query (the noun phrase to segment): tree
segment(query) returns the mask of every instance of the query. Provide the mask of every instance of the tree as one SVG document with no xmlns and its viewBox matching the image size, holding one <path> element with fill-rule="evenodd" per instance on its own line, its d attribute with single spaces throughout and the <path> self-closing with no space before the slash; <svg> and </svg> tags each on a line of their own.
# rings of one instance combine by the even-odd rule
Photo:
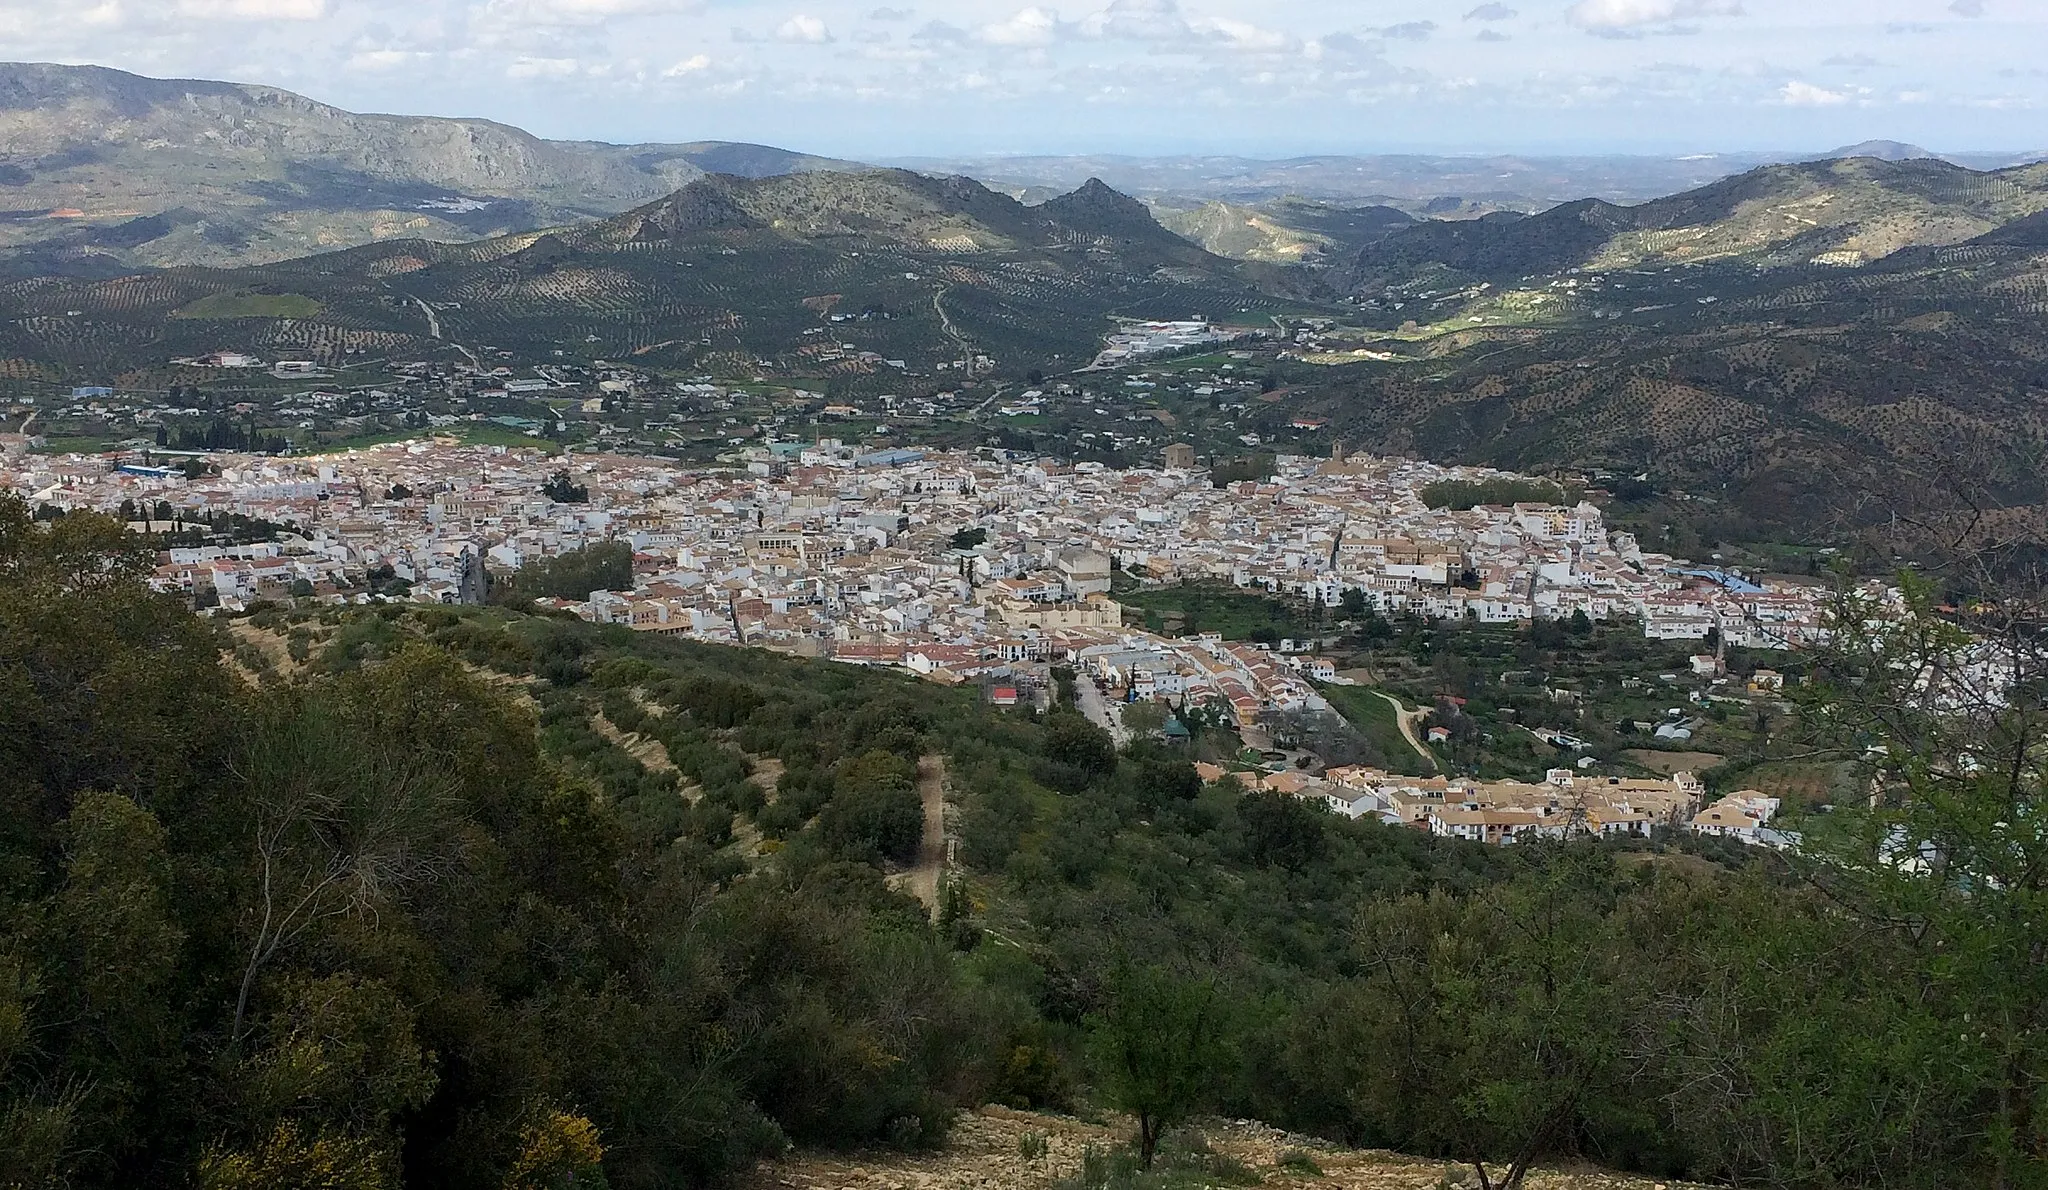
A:
<svg viewBox="0 0 2048 1190">
<path fill-rule="evenodd" d="M 983 527 L 971 526 L 956 531 L 950 541 L 951 548 L 959 550 L 968 550 L 984 544 L 987 539 L 987 532 Z"/>
<path fill-rule="evenodd" d="M 1262 865 L 1299 869 L 1320 861 L 1327 853 L 1328 843 L 1324 830 L 1324 814 L 1318 807 L 1291 795 L 1272 791 L 1261 791 L 1242 794 L 1237 804 L 1237 812 L 1244 829 L 1246 851 L 1254 861 Z"/>
<path fill-rule="evenodd" d="M 1122 710 L 1122 720 L 1126 728 L 1134 735 L 1145 735 L 1164 729 L 1167 713 L 1163 704 L 1151 699 L 1142 699 L 1125 705 Z"/>
<path fill-rule="evenodd" d="M 388 716 L 389 708 L 375 708 L 366 717 L 356 689 L 311 688 L 279 693 L 253 713 L 237 773 L 252 794 L 247 908 L 230 1044 L 242 1041 L 253 996 L 266 967 L 315 929 L 345 917 L 368 918 L 382 911 L 412 883 L 446 876 L 454 867 L 451 830 L 459 814 L 454 782 L 432 751 L 374 746 L 362 720 Z M 415 698 L 467 682 L 447 670 L 447 659 L 423 652 L 403 654 L 375 670 L 371 685 L 403 684 Z"/>
<path fill-rule="evenodd" d="M 888 751 L 872 750 L 841 763 L 835 776 L 833 797 L 820 816 L 820 829 L 827 842 L 838 852 L 853 858 L 908 863 L 915 860 L 923 832 L 923 805 L 914 785 L 916 768 L 901 757 Z"/>
<path fill-rule="evenodd" d="M 1140 1127 L 1137 1139 L 1141 1166 L 1150 1169 L 1163 1134 L 1210 1104 L 1221 1082 L 1225 1050 L 1222 1037 L 1224 1022 L 1220 999 L 1214 984 L 1157 966 L 1124 967 L 1111 978 L 1106 1008 L 1087 1019 L 1089 1046 L 1103 1089 L 1112 1105 L 1135 1116 Z"/>
<path fill-rule="evenodd" d="M 574 483 L 567 469 L 559 469 L 542 485 L 541 492 L 555 503 L 583 503 L 588 501 L 587 487 Z"/>
<path fill-rule="evenodd" d="M 1108 732 L 1076 712 L 1062 711 L 1047 718 L 1043 742 L 1044 753 L 1050 759 L 1078 770 L 1090 779 L 1113 771 L 1116 764 L 1116 750 Z"/>
<path fill-rule="evenodd" d="M 1951 614 L 1933 583 L 1913 574 L 1902 575 L 1896 604 L 1861 588 L 1843 587 L 1830 614 L 1831 639 L 1800 698 L 1805 717 L 1842 756 L 1855 758 L 1870 799 L 1817 821 L 1802 846 L 1815 862 L 1809 876 L 1860 928 L 1901 948 L 1927 1033 L 1940 1039 L 1940 1064 L 1927 1069 L 1963 1079 L 1963 1085 L 1927 1085 L 1915 1098 L 1960 1110 L 1966 1117 L 1944 1130 L 1982 1136 L 1973 1154 L 1946 1153 L 1961 1180 L 1996 1188 L 2040 1185 L 2048 1176 L 2048 895 L 2048 779 L 2039 761 L 2048 735 L 2048 640 L 2041 632 L 2048 589 L 2036 574 L 2000 575 L 1980 556 L 1957 567 L 1952 580 L 1979 592 L 1966 611 Z"/>
<path fill-rule="evenodd" d="M 1517 880 L 1459 899 L 1441 893 L 1366 906 L 1355 927 L 1371 999 L 1390 1008 L 1374 1025 L 1392 1066 L 1363 1097 L 1380 1128 L 1416 1147 L 1457 1156 L 1471 1163 L 1484 1190 L 1517 1190 L 1534 1162 L 1548 1155 L 1571 1154 L 1590 1120 L 1626 1102 L 1631 1012 L 1648 999 L 1639 989 L 1643 972 L 1623 962 L 1611 859 L 1584 844 L 1533 863 Z"/>
<path fill-rule="evenodd" d="M 596 590 L 630 590 L 634 584 L 632 547 L 623 541 L 608 541 L 569 551 L 559 555 L 534 559 L 519 570 L 505 589 L 505 596 L 518 602 L 543 596 L 584 601 Z"/>
</svg>

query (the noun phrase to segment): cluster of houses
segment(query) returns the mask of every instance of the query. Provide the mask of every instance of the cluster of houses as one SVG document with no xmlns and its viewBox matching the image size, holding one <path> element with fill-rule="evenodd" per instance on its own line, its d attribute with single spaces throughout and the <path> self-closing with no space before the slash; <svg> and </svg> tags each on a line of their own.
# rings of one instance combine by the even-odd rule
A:
<svg viewBox="0 0 2048 1190">
<path fill-rule="evenodd" d="M 1589 775 L 1562 768 L 1550 770 L 1542 782 L 1486 781 L 1463 777 L 1414 778 L 1365 767 L 1342 767 L 1317 775 L 1295 771 L 1239 775 L 1240 782 L 1255 788 L 1318 801 L 1337 814 L 1426 830 L 1436 836 L 1499 845 L 1583 836 L 1647 836 L 1660 827 L 1781 849 L 1791 845 L 1796 837 L 1770 828 L 1781 800 L 1753 790 L 1739 791 L 1707 803 L 1703 786 L 1686 772 L 1660 779 Z M 1207 764 L 1196 766 L 1206 781 L 1222 779 L 1225 769 Z"/>
<path fill-rule="evenodd" d="M 1521 505 L 1431 509 L 1423 493 L 1440 480 L 1497 478 L 1500 473 L 1395 459 L 1282 457 L 1272 478 L 1218 485 L 1182 451 L 1161 467 L 1121 470 L 1004 454 L 865 448 L 831 441 L 774 443 L 734 453 L 720 468 L 684 468 L 667 460 L 604 454 L 563 456 L 427 438 L 303 459 L 214 454 L 204 474 L 121 464 L 103 457 L 15 453 L 0 459 L 0 484 L 57 508 L 162 508 L 187 519 L 229 513 L 290 527 L 259 548 L 205 547 L 166 553 L 156 576 L 161 586 L 232 603 L 291 592 L 360 599 L 373 573 L 426 602 L 478 601 L 495 575 L 598 542 L 626 543 L 634 555 L 629 589 L 566 593 L 561 606 L 583 617 L 645 630 L 914 669 L 961 681 L 1006 663 L 1074 660 L 1144 694 L 1216 696 L 1240 714 L 1313 701 L 1314 661 L 1205 637 L 1191 624 L 1185 641 L 1130 631 L 1111 584 L 1215 583 L 1355 608 L 1496 622 L 1636 616 L 1649 636 L 1792 648 L 1818 640 L 1823 614 L 1819 588 L 1749 581 L 1641 550 L 1626 533 L 1609 533 L 1596 506 Z M 561 503 L 542 489 L 565 468 L 585 499 Z"/>
</svg>

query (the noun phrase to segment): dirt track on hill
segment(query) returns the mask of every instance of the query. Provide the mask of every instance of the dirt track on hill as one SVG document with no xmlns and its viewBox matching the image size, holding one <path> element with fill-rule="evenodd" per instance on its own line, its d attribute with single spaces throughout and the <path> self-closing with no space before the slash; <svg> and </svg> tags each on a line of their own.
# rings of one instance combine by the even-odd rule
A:
<svg viewBox="0 0 2048 1190">
<path fill-rule="evenodd" d="M 740 1190 L 1050 1190 L 1060 1179 L 1077 1173 L 1087 1149 L 1111 1149 L 1127 1140 L 1131 1129 L 1114 1120 L 1104 1124 L 990 1107 L 961 1116 L 945 1145 L 937 1152 L 836 1154 L 802 1152 L 761 1165 L 739 1181 Z M 1252 1122 L 1217 1122 L 1201 1129 L 1210 1148 L 1250 1167 L 1266 1186 L 1327 1190 L 1435 1190 L 1449 1171 L 1456 1180 L 1470 1178 L 1470 1169 L 1381 1151 L 1341 1149 Z M 1679 1185 L 1596 1170 L 1538 1170 L 1529 1175 L 1527 1190 L 1683 1190 Z M 1321 1174 L 1279 1168 L 1282 1155 L 1306 1152 Z M 1045 1138 L 1045 1155 L 1030 1159 L 1021 1154 L 1019 1141 L 1029 1133 Z"/>
</svg>

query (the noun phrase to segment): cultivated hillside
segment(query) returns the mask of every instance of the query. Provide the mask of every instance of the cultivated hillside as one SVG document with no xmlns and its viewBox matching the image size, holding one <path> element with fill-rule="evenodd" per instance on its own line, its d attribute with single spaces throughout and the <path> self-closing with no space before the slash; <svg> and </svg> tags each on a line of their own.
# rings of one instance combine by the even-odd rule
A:
<svg viewBox="0 0 2048 1190">
<path fill-rule="evenodd" d="M 2037 164 L 1984 174 L 1932 159 L 1889 161 L 1863 157 L 1794 165 L 1768 166 L 1690 191 L 1627 208 L 1587 198 L 1530 217 L 1499 213 L 1474 220 L 1432 220 L 1399 231 L 1363 249 L 1357 260 L 1356 282 L 1364 290 L 1421 279 L 1509 281 L 1577 269 L 1621 269 L 1733 261 L 1767 267 L 1865 264 L 1909 247 L 1947 246 L 1966 242 L 2048 207 L 2048 165 Z"/>
<path fill-rule="evenodd" d="M 1524 219 L 1503 216 L 1406 227 L 1360 253 L 1360 302 L 1390 333 L 1378 340 L 1396 360 L 1313 373 L 1313 398 L 1354 442 L 1524 467 L 1642 473 L 1716 503 L 1722 531 L 1736 537 L 1776 531 L 1834 540 L 1851 528 L 1973 518 L 1977 508 L 2005 508 L 1998 534 L 2042 532 L 2048 488 L 2043 486 L 2048 342 L 2040 321 L 2048 286 L 2048 167 L 2038 165 L 1985 174 L 1922 158 L 1892 163 L 1868 158 L 1764 169 L 1632 209 L 1585 201 Z"/>
<path fill-rule="evenodd" d="M 1344 259 L 1415 220 L 1405 212 L 1389 206 L 1350 207 L 1291 196 L 1249 206 L 1215 200 L 1192 209 L 1159 205 L 1154 212 L 1163 225 L 1220 256 L 1282 264 L 1312 264 Z"/>
<path fill-rule="evenodd" d="M 351 352 L 427 354 L 488 345 L 531 357 L 598 355 L 718 372 L 873 373 L 896 359 L 913 371 L 982 354 L 1012 366 L 1079 366 L 1093 357 L 1113 315 L 1148 318 L 1280 309 L 1270 272 L 1214 256 L 1161 228 L 1142 205 L 1097 183 L 1031 208 L 964 178 L 938 179 L 903 171 L 808 172 L 753 180 L 712 174 L 624 215 L 572 227 L 455 245 L 410 238 L 243 270 L 183 268 L 102 280 L 33 279 L 0 288 L 0 354 L 68 375 L 107 375 L 237 343 L 253 351 L 337 359 Z"/>
<path fill-rule="evenodd" d="M 627 146 L 544 140 L 494 121 L 350 113 L 280 89 L 223 82 L 151 79 L 105 68 L 0 63 L 0 242 L 15 273 L 45 268 L 108 270 L 128 265 L 249 264 L 398 236 L 467 240 L 614 213 L 661 195 L 708 171 L 755 175 L 835 168 L 843 163 L 761 146 L 718 143 Z"/>
</svg>

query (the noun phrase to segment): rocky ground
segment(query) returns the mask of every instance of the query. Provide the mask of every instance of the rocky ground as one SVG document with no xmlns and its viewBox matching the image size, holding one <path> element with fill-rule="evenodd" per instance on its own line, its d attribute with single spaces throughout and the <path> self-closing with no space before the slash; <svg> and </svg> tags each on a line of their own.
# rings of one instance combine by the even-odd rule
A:
<svg viewBox="0 0 2048 1190">
<path fill-rule="evenodd" d="M 1079 1174 L 1088 1150 L 1107 1151 L 1128 1140 L 1129 1128 L 991 1107 L 962 1117 L 943 1150 L 931 1153 L 798 1154 L 758 1166 L 742 1190 L 1048 1190 Z M 1478 1186 L 1470 1170 L 1381 1151 L 1342 1149 L 1250 1122 L 1216 1122 L 1201 1130 L 1208 1149 L 1241 1165 L 1246 1172 L 1214 1180 L 1215 1185 L 1258 1185 L 1319 1190 L 1438 1190 L 1442 1187 Z M 1527 1190 L 1686 1190 L 1680 1185 L 1592 1170 L 1543 1170 L 1530 1175 Z M 1203 1178 L 1174 1181 L 1175 1188 L 1203 1185 Z"/>
</svg>

